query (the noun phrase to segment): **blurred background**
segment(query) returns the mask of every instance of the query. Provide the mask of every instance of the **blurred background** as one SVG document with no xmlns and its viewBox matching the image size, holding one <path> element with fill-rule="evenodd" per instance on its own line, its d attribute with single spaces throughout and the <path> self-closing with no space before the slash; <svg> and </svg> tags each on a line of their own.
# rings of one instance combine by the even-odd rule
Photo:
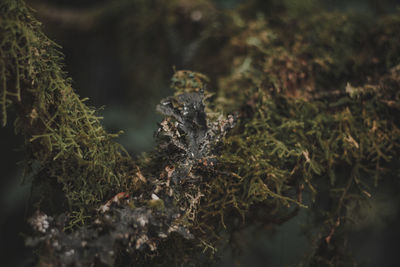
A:
<svg viewBox="0 0 400 267">
<path fill-rule="evenodd" d="M 169 81 L 175 69 L 188 69 L 207 74 L 211 79 L 211 90 L 216 87 L 216 78 L 229 72 L 231 67 L 224 60 L 224 45 L 228 39 L 228 24 L 223 14 L 250 4 L 257 9 L 248 11 L 248 16 L 257 16 L 260 12 L 266 16 L 274 16 L 270 11 L 282 5 L 294 14 L 306 6 L 319 5 L 326 9 L 344 12 L 359 12 L 375 16 L 392 12 L 399 3 L 394 0 L 327 0 L 323 1 L 307 0 L 302 1 L 288 0 L 283 1 L 205 0 L 88 0 L 84 1 L 70 0 L 42 0 L 38 1 L 27 1 L 36 11 L 36 15 L 43 24 L 43 30 L 50 38 L 60 45 L 65 56 L 65 69 L 73 79 L 73 86 L 80 96 L 90 98 L 89 105 L 103 108 L 100 112 L 104 119 L 104 124 L 108 131 L 116 132 L 122 129 L 125 133 L 117 140 L 134 156 L 151 150 L 154 144 L 153 135 L 161 118 L 154 110 L 161 98 L 173 94 L 169 88 Z M 11 122 L 0 130 L 1 153 L 0 167 L 0 250 L 3 266 L 29 266 L 32 252 L 23 246 L 23 234 L 26 230 L 26 210 L 29 200 L 30 188 L 29 181 L 24 183 L 22 177 L 22 165 L 18 163 L 24 156 L 21 148 L 24 142 L 21 136 L 15 136 Z M 355 229 L 352 239 L 355 257 L 366 266 L 397 266 L 397 242 L 400 238 L 400 231 L 397 226 L 400 218 L 399 201 L 395 188 L 399 188 L 399 182 L 388 178 L 388 186 L 382 185 L 371 207 L 371 212 L 378 214 L 380 219 L 369 221 Z M 281 226 L 278 230 L 250 228 L 240 236 L 244 249 L 239 261 L 245 266 L 285 266 L 298 262 L 307 249 L 307 240 L 301 233 L 306 216 L 304 211 L 297 218 Z M 228 248 L 223 252 L 223 266 L 234 266 L 232 250 Z"/>
</svg>

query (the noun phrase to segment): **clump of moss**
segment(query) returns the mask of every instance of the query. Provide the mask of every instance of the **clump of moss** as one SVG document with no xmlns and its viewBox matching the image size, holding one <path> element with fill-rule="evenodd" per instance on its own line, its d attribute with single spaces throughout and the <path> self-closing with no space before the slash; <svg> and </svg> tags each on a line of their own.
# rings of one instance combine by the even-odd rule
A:
<svg viewBox="0 0 400 267">
<path fill-rule="evenodd" d="M 120 145 L 111 140 L 119 134 L 108 134 L 100 124 L 101 119 L 94 108 L 89 107 L 84 103 L 88 99 L 80 99 L 71 86 L 71 82 L 62 69 L 63 56 L 59 51 L 59 47 L 41 32 L 39 22 L 33 17 L 32 12 L 22 1 L 4 1 L 0 7 L 2 17 L 0 23 L 1 42 L 0 46 L 1 54 L 1 118 L 3 126 L 7 123 L 7 107 L 12 103 L 17 111 L 16 130 L 25 136 L 27 173 L 34 173 L 34 187 L 44 187 L 49 186 L 49 190 L 40 190 L 40 208 L 54 212 L 60 212 L 66 204 L 69 208 L 71 219 L 71 225 L 82 224 L 100 202 L 118 192 L 126 189 L 130 182 L 129 177 L 133 164 Z M 57 190 L 62 192 L 61 197 Z"/>
<path fill-rule="evenodd" d="M 365 205 L 378 181 L 393 173 L 398 173 L 397 162 L 400 141 L 399 122 L 397 118 L 399 114 L 399 83 L 398 66 L 395 62 L 399 57 L 398 46 L 390 44 L 398 38 L 392 35 L 392 26 L 398 23 L 398 14 L 379 19 L 370 24 L 363 24 L 367 18 L 355 14 L 321 13 L 292 18 L 274 24 L 262 15 L 255 20 L 251 19 L 231 40 L 227 49 L 233 51 L 231 74 L 219 79 L 218 101 L 228 110 L 241 109 L 241 117 L 237 127 L 225 141 L 221 164 L 231 171 L 214 180 L 205 214 L 218 213 L 224 221 L 234 222 L 233 217 L 242 216 L 244 220 L 279 223 L 296 215 L 296 210 L 284 209 L 292 203 L 299 205 L 303 194 L 311 195 L 312 202 L 307 204 L 320 231 L 317 235 L 315 246 L 307 264 L 324 264 L 339 265 L 352 260 L 343 249 L 346 235 L 345 226 L 349 221 L 347 214 L 353 211 L 352 207 Z M 359 49 L 359 42 L 369 43 L 370 38 L 374 45 L 366 45 Z M 383 50 L 381 45 L 391 47 Z M 228 212 L 221 212 L 221 206 Z M 260 206 L 265 212 L 260 214 Z"/>
<path fill-rule="evenodd" d="M 333 12 L 328 12 L 320 7 L 310 7 L 311 13 L 306 15 L 302 14 L 288 17 L 283 6 L 283 10 L 277 9 L 275 14 L 268 17 L 260 12 L 257 17 L 247 18 L 239 12 L 234 13 L 237 22 L 236 29 L 229 38 L 229 42 L 225 47 L 225 53 L 231 56 L 224 56 L 230 60 L 232 68 L 228 75 L 218 77 L 219 96 L 219 102 L 228 110 L 238 109 L 248 98 L 247 89 L 258 88 L 268 91 L 283 92 L 288 95 L 297 98 L 310 99 L 327 92 L 334 94 L 343 89 L 348 82 L 359 87 L 366 83 L 377 83 L 381 76 L 397 65 L 400 52 L 396 43 L 398 39 L 393 30 L 399 26 L 398 13 L 377 18 L 355 13 Z M 281 16 L 277 23 L 275 18 Z"/>
</svg>

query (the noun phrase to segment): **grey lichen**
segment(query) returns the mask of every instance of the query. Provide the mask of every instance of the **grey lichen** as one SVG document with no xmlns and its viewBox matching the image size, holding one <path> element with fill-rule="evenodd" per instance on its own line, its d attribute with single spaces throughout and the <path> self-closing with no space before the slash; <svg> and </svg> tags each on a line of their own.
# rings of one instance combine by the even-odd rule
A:
<svg viewBox="0 0 400 267">
<path fill-rule="evenodd" d="M 182 94 L 162 100 L 157 109 L 168 117 L 161 123 L 158 132 L 159 143 L 158 155 L 165 155 L 167 160 L 157 162 L 167 165 L 157 178 L 145 179 L 147 186 L 150 190 L 140 195 L 131 196 L 127 193 L 120 193 L 98 208 L 98 212 L 91 227 L 81 227 L 70 233 L 63 230 L 66 223 L 66 216 L 62 215 L 49 226 L 47 221 L 44 231 L 42 220 L 48 216 L 44 214 L 36 215 L 31 219 L 33 228 L 38 232 L 38 236 L 27 239 L 27 245 L 34 246 L 42 244 L 46 247 L 45 251 L 52 251 L 53 257 L 48 262 L 58 262 L 65 266 L 73 265 L 80 266 L 97 261 L 109 266 L 114 265 L 115 256 L 122 247 L 127 254 L 136 254 L 146 250 L 150 253 L 156 251 L 160 243 L 165 242 L 174 232 L 185 239 L 193 239 L 197 238 L 190 232 L 202 196 L 201 191 L 204 181 L 203 175 L 197 169 L 207 169 L 211 172 L 217 162 L 215 156 L 215 148 L 229 129 L 233 128 L 235 122 L 232 116 L 227 119 L 220 119 L 212 122 L 207 119 L 204 103 L 204 93 L 201 89 L 199 92 L 187 93 Z"/>
</svg>

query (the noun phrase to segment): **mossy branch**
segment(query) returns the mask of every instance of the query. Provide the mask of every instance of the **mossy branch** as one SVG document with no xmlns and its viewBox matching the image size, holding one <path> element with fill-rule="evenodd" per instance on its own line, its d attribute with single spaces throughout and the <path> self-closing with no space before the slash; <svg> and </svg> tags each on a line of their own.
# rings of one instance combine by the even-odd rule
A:
<svg viewBox="0 0 400 267">
<path fill-rule="evenodd" d="M 278 225 L 296 216 L 300 208 L 308 208 L 319 223 L 318 244 L 310 254 L 309 264 L 326 264 L 337 265 L 348 258 L 342 253 L 341 246 L 352 205 L 361 203 L 371 195 L 371 188 L 389 172 L 398 173 L 398 160 L 400 148 L 400 67 L 396 64 L 400 51 L 395 41 L 400 19 L 379 20 L 369 31 L 357 16 L 339 16 L 335 13 L 322 13 L 290 18 L 270 26 L 265 16 L 242 23 L 240 11 L 231 13 L 233 24 L 224 47 L 232 67 L 224 77 L 219 77 L 214 100 L 208 90 L 210 81 L 205 75 L 190 71 L 177 71 L 172 78 L 171 87 L 176 90 L 175 95 L 162 100 L 157 109 L 165 117 L 158 128 L 156 150 L 135 163 L 118 143 L 112 140 L 119 135 L 107 133 L 101 125 L 101 119 L 94 108 L 88 107 L 72 88 L 70 80 L 62 70 L 63 57 L 58 46 L 48 39 L 40 30 L 40 24 L 21 0 L 3 2 L 0 6 L 1 17 L 0 21 L 1 81 L 0 100 L 2 125 L 6 125 L 8 108 L 13 105 L 17 113 L 16 130 L 24 135 L 27 155 L 27 171 L 34 175 L 34 186 L 42 194 L 36 205 L 40 210 L 29 220 L 39 235 L 27 239 L 28 245 L 41 246 L 41 264 L 67 265 L 114 264 L 123 266 L 133 261 L 138 265 L 176 264 L 178 259 L 185 263 L 202 261 L 196 257 L 201 250 L 210 252 L 210 257 L 238 231 L 249 224 Z M 367 40 L 375 35 L 374 44 L 359 52 L 356 40 Z M 329 199 L 329 207 L 319 207 L 320 199 Z M 237 111 L 225 118 L 220 112 Z M 381 55 L 382 46 L 391 48 Z M 302 195 L 310 195 L 310 200 L 306 202 Z M 370 75 L 366 79 L 360 73 Z"/>
</svg>

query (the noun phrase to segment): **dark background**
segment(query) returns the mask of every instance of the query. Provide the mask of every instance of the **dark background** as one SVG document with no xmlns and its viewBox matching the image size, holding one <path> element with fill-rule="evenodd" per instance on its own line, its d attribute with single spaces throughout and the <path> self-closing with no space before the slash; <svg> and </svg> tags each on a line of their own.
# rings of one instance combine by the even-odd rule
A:
<svg viewBox="0 0 400 267">
<path fill-rule="evenodd" d="M 204 45 L 204 23 L 217 23 L 213 16 L 241 4 L 246 1 L 234 0 L 221 0 L 207 1 L 182 0 L 182 8 L 166 9 L 157 5 L 157 1 L 120 0 L 108 1 L 42 0 L 44 1 L 28 1 L 37 11 L 37 16 L 43 23 L 43 30 L 51 39 L 62 46 L 62 50 L 65 55 L 65 68 L 73 80 L 73 86 L 80 96 L 90 98 L 89 104 L 98 107 L 105 106 L 101 113 L 104 117 L 104 125 L 111 133 L 121 129 L 125 132 L 118 140 L 134 156 L 152 149 L 154 144 L 153 135 L 161 118 L 155 111 L 155 105 L 164 97 L 172 93 L 169 87 L 169 80 L 173 73 L 173 67 L 203 72 L 210 76 L 213 84 L 217 75 L 225 70 L 217 70 L 213 63 L 211 47 Z M 23 233 L 27 231 L 27 206 L 29 202 L 30 186 L 29 181 L 23 182 L 22 175 L 23 164 L 18 164 L 24 157 L 22 150 L 23 137 L 14 135 L 11 117 L 6 128 L 0 129 L 0 255 L 2 266 L 29 266 L 32 252 L 23 246 Z M 400 188 L 399 181 L 389 180 L 385 184 L 381 184 L 368 212 L 370 214 L 363 224 L 354 227 L 354 234 L 350 239 L 356 258 L 365 266 L 398 266 L 398 242 L 400 235 L 398 227 L 400 219 L 400 203 L 396 189 Z M 240 258 L 244 266 L 283 266 L 296 263 L 307 250 L 307 242 L 301 231 L 306 215 L 304 210 L 297 218 L 285 224 L 275 231 L 268 229 L 249 228 L 241 237 L 244 250 Z M 326 9 L 346 12 L 350 10 L 377 15 L 392 12 L 397 5 L 397 1 L 358 0 L 344 1 L 324 0 L 323 4 Z M 234 264 L 231 251 L 228 247 L 223 253 L 222 266 L 230 266 Z M 192 18 L 193 13 L 184 7 L 198 9 L 203 12 L 200 21 Z M 217 34 L 214 41 L 216 46 L 224 42 L 224 38 Z M 197 58 L 208 58 L 209 65 L 200 65 Z M 284 1 L 293 4 L 293 11 L 297 8 L 294 0 Z M 265 1 L 265 8 L 277 1 Z M 319 1 L 305 0 L 311 3 Z"/>
</svg>

